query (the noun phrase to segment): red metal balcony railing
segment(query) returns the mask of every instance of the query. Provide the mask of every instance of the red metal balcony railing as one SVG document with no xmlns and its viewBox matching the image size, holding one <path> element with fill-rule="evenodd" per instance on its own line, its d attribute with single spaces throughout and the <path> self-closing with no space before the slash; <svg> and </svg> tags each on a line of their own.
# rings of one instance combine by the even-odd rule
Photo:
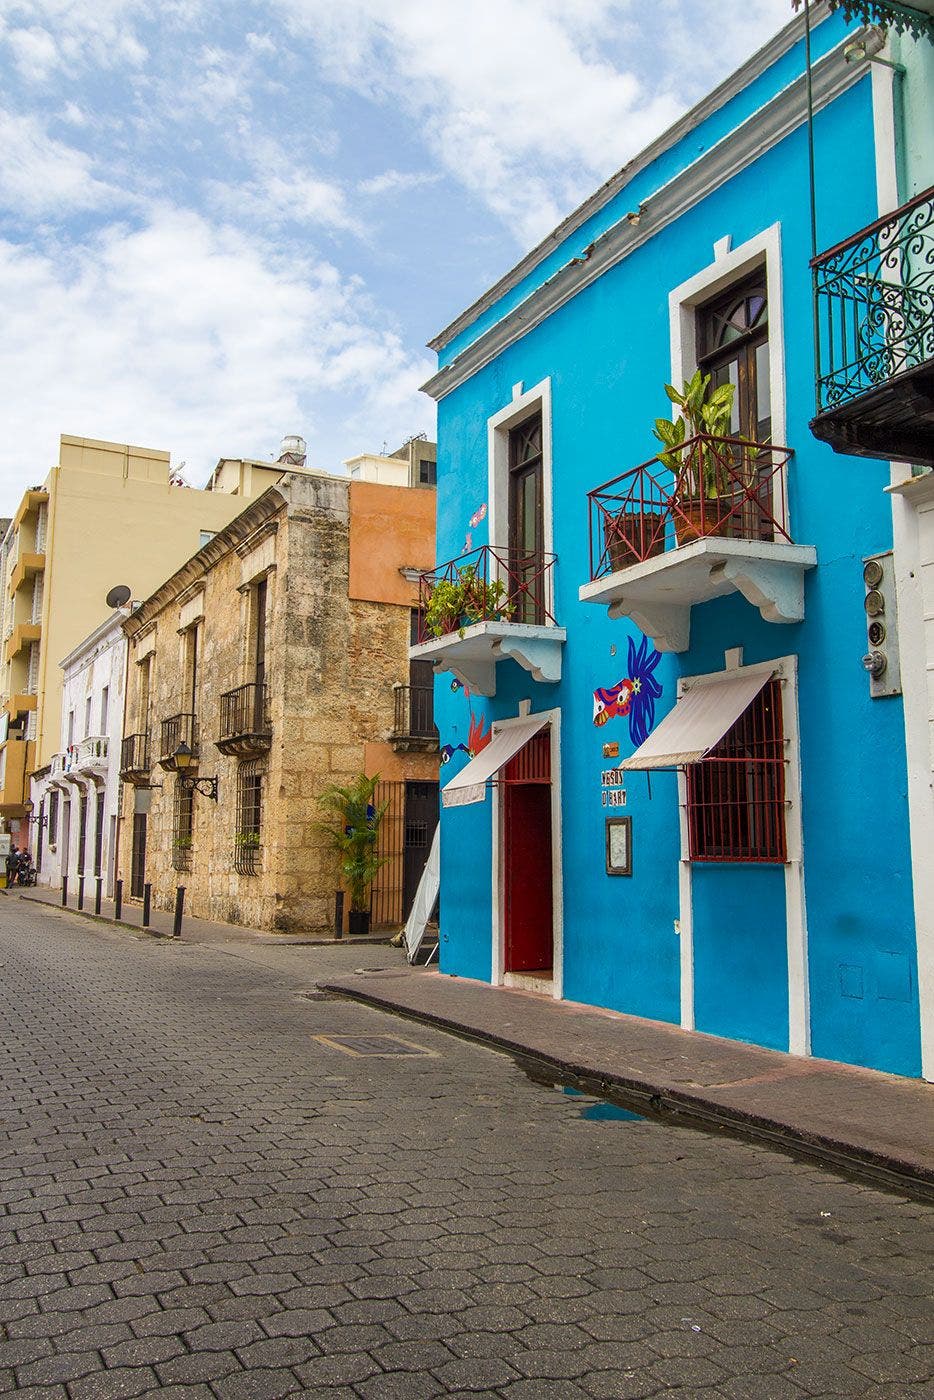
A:
<svg viewBox="0 0 934 1400">
<path fill-rule="evenodd" d="M 553 571 L 557 556 L 550 553 L 485 545 L 466 553 L 422 575 L 419 587 L 419 619 L 418 642 L 424 642 L 455 633 L 478 622 L 493 621 L 542 625 L 555 623 L 553 612 Z"/>
<path fill-rule="evenodd" d="M 698 435 L 588 492 L 590 560 L 590 576 L 592 581 L 705 537 L 791 542 L 786 529 L 786 467 L 793 449 L 741 439 Z"/>
</svg>

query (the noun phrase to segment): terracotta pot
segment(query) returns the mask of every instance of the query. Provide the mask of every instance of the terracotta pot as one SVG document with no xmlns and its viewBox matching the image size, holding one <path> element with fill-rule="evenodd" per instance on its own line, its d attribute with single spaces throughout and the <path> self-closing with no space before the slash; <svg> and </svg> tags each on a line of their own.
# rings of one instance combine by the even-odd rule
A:
<svg viewBox="0 0 934 1400">
<path fill-rule="evenodd" d="M 684 545 L 705 537 L 729 537 L 735 532 L 735 522 L 733 518 L 719 519 L 723 507 L 717 498 L 709 498 L 703 502 L 698 498 L 682 498 L 677 501 L 677 512 L 675 516 L 675 529 L 678 546 Z"/>
<path fill-rule="evenodd" d="M 621 511 L 613 518 L 607 517 L 604 521 L 605 542 L 609 559 L 613 571 L 629 567 L 643 560 L 662 554 L 665 546 L 664 529 L 664 518 L 661 512 L 631 512 Z"/>
</svg>

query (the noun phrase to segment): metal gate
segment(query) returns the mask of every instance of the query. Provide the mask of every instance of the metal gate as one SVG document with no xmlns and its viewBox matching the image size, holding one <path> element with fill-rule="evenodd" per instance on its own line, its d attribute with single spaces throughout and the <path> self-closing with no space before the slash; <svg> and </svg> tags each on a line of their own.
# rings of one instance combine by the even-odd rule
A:
<svg viewBox="0 0 934 1400">
<path fill-rule="evenodd" d="M 376 878 L 372 891 L 371 916 L 374 927 L 401 926 L 409 913 L 421 874 L 427 859 L 433 834 L 438 821 L 439 789 L 437 782 L 387 781 L 378 784 L 374 796 L 377 805 L 389 804 L 380 827 L 378 853 L 385 861 Z"/>
<path fill-rule="evenodd" d="M 133 820 L 131 859 L 131 876 L 130 893 L 133 898 L 142 898 L 144 890 L 147 823 L 147 817 L 145 813 L 134 813 Z"/>
</svg>

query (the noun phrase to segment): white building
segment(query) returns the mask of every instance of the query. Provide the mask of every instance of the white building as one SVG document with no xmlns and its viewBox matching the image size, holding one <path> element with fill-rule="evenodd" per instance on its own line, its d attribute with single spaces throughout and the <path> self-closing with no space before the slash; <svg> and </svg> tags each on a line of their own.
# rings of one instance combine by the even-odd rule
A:
<svg viewBox="0 0 934 1400">
<path fill-rule="evenodd" d="M 128 612 L 119 608 L 60 663 L 63 673 L 61 741 L 48 767 L 33 777 L 31 793 L 35 817 L 29 841 L 41 884 L 58 888 L 67 873 L 70 890 L 76 890 L 79 875 L 85 875 L 85 900 L 93 899 L 96 876 L 103 876 L 103 894 L 112 896 L 119 827 L 120 752 L 123 726 L 126 642 L 121 626 Z"/>
</svg>

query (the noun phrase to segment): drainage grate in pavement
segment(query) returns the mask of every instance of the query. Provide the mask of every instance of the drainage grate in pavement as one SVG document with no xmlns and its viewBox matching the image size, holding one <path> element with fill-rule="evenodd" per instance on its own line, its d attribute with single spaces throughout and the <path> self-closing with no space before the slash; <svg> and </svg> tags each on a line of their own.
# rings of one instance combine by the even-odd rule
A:
<svg viewBox="0 0 934 1400">
<path fill-rule="evenodd" d="M 394 1035 L 363 1035 L 319 1034 L 312 1037 L 322 1043 L 356 1057 L 371 1056 L 437 1056 L 437 1052 Z"/>
</svg>

